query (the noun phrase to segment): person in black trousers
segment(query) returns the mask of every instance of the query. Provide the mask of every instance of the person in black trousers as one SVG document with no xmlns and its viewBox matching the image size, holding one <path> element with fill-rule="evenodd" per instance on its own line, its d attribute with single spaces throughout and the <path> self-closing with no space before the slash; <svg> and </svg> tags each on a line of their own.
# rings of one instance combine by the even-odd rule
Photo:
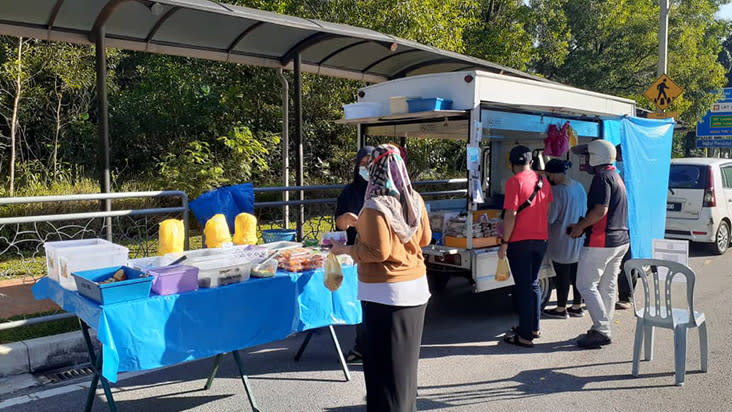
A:
<svg viewBox="0 0 732 412">
<path fill-rule="evenodd" d="M 538 274 L 547 247 L 548 231 L 548 207 L 553 198 L 550 186 L 543 177 L 530 169 L 532 158 L 530 149 L 525 146 L 516 146 L 511 151 L 509 156 L 514 175 L 506 183 L 504 205 L 504 226 L 503 241 L 498 251 L 498 257 L 502 259 L 507 257 L 514 281 L 519 315 L 519 323 L 512 333 L 505 336 L 504 341 L 518 346 L 533 347 L 533 341 L 540 333 L 539 323 L 541 304 L 541 294 L 538 281 Z"/>
</svg>

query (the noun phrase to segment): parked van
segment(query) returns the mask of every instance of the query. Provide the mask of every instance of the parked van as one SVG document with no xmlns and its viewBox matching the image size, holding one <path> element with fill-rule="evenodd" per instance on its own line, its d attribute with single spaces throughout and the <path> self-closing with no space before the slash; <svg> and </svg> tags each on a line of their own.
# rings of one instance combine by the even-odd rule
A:
<svg viewBox="0 0 732 412">
<path fill-rule="evenodd" d="M 681 158 L 671 160 L 667 206 L 667 214 L 665 234 L 667 238 L 682 239 L 703 243 L 708 243 L 712 251 L 717 254 L 723 254 L 729 248 L 732 207 L 732 160 L 712 158 Z"/>
</svg>

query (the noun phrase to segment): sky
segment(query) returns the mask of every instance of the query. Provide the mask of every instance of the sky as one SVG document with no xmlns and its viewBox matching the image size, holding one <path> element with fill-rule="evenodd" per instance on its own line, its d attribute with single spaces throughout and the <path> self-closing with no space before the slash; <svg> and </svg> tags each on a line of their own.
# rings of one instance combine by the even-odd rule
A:
<svg viewBox="0 0 732 412">
<path fill-rule="evenodd" d="M 725 19 L 732 20 L 732 4 L 727 4 L 722 6 L 721 5 L 719 12 L 717 13 L 717 17 L 723 18 Z"/>
</svg>

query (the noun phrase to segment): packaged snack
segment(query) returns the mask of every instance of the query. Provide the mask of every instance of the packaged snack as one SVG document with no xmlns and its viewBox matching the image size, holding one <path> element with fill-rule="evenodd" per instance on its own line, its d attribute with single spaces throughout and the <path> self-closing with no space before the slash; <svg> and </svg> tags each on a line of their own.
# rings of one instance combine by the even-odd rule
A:
<svg viewBox="0 0 732 412">
<path fill-rule="evenodd" d="M 183 252 L 184 248 L 185 232 L 183 221 L 176 219 L 166 219 L 159 224 L 159 241 L 158 254 L 162 256 L 168 253 L 176 253 Z"/>
<path fill-rule="evenodd" d="M 330 247 L 335 244 L 340 244 L 345 245 L 347 242 L 347 233 L 344 231 L 338 231 L 336 232 L 327 232 L 322 235 L 321 234 L 320 245 L 326 247 Z"/>
<path fill-rule="evenodd" d="M 236 245 L 253 245 L 257 243 L 257 238 L 256 234 L 257 226 L 257 220 L 254 215 L 247 213 L 241 213 L 235 217 L 235 233 L 233 239 L 233 243 Z"/>
<path fill-rule="evenodd" d="M 341 266 L 335 254 L 329 253 L 326 260 L 326 264 L 324 272 L 324 281 L 325 285 L 329 290 L 334 292 L 339 288 L 342 283 L 343 279 L 343 275 Z"/>
</svg>

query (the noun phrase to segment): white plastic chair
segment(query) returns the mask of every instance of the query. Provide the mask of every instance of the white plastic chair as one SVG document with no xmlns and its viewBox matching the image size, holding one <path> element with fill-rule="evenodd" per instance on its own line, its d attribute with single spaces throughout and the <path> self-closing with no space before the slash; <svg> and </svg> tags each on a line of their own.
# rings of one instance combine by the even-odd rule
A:
<svg viewBox="0 0 732 412">
<path fill-rule="evenodd" d="M 644 290 L 644 308 L 636 309 L 635 295 L 633 299 L 633 306 L 637 321 L 634 347 L 632 372 L 633 376 L 638 376 L 641 347 L 645 341 L 645 360 L 650 361 L 653 357 L 653 351 L 654 327 L 673 329 L 674 335 L 675 373 L 675 383 L 680 386 L 684 384 L 686 365 L 686 345 L 687 329 L 698 327 L 699 331 L 701 362 L 701 370 L 706 373 L 708 356 L 707 333 L 704 313 L 694 311 L 693 305 L 694 301 L 693 296 L 695 280 L 695 274 L 691 269 L 684 265 L 669 261 L 653 259 L 631 259 L 626 262 L 624 267 L 628 282 L 632 285 L 631 275 L 634 270 L 642 282 Z M 678 275 L 683 275 L 686 279 L 686 285 L 688 309 L 682 308 L 673 308 L 671 299 L 672 279 Z M 660 268 L 665 268 L 666 275 L 662 295 L 659 274 Z M 653 291 L 654 303 L 651 302 L 650 291 Z M 649 275 L 652 281 L 649 288 Z M 664 300 L 662 305 L 661 296 Z"/>
</svg>

